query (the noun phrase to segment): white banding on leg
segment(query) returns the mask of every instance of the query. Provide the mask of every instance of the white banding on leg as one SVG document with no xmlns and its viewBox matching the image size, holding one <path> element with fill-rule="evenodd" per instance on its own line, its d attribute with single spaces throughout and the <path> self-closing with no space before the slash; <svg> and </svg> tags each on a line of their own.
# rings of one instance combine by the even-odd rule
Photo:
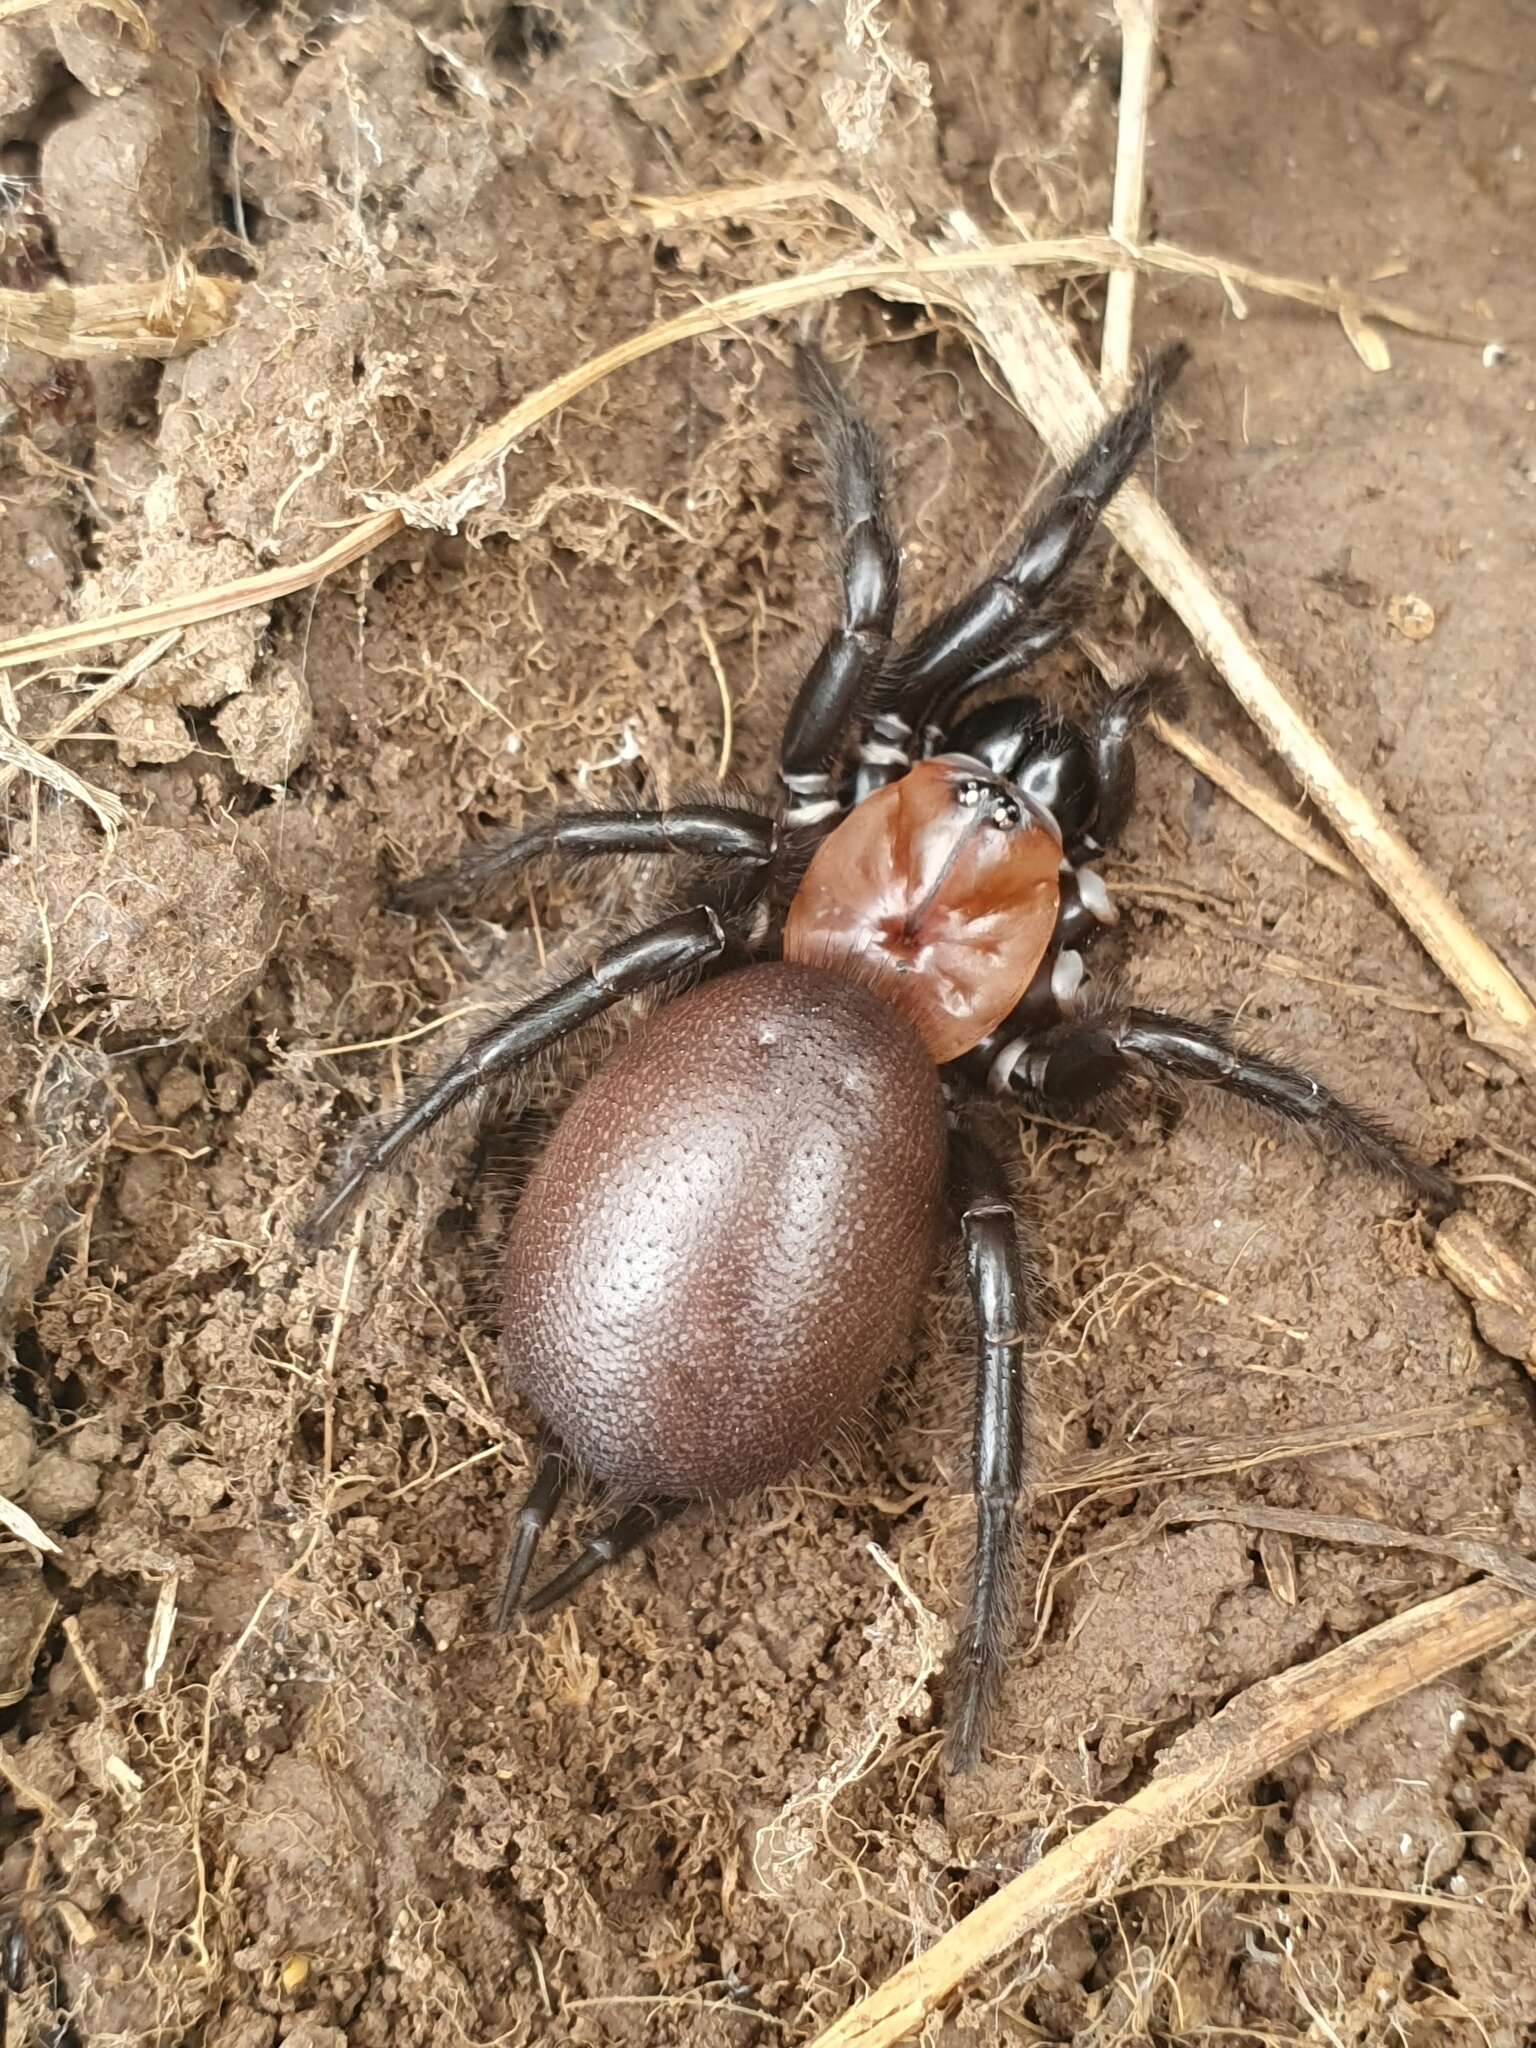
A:
<svg viewBox="0 0 1536 2048">
<path fill-rule="evenodd" d="M 1086 867 L 1075 870 L 1079 897 L 1084 907 L 1098 922 L 1107 926 L 1118 923 L 1118 910 L 1111 898 L 1103 877 L 1095 870 Z"/>
<path fill-rule="evenodd" d="M 859 760 L 866 765 L 879 766 L 889 765 L 904 768 L 910 767 L 909 754 L 900 746 L 872 739 L 859 748 Z"/>
<path fill-rule="evenodd" d="M 1072 1003 L 1084 979 L 1085 969 L 1082 954 L 1072 950 L 1064 950 L 1058 956 L 1053 966 L 1050 985 L 1052 999 L 1064 1010 Z"/>
<path fill-rule="evenodd" d="M 1007 1091 L 1014 1071 L 1027 1049 L 1027 1040 L 1020 1038 L 1011 1041 L 1003 1047 L 994 1060 L 988 1072 L 987 1085 L 989 1091 L 1000 1095 Z"/>
<path fill-rule="evenodd" d="M 843 806 L 834 796 L 822 800 L 802 803 L 788 808 L 784 815 L 784 822 L 788 827 L 797 828 L 816 823 L 841 814 Z"/>
</svg>

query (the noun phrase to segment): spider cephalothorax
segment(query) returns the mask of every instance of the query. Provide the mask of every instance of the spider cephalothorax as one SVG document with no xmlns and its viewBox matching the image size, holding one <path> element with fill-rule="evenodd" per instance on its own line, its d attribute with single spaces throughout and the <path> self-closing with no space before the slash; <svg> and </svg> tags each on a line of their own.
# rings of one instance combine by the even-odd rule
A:
<svg viewBox="0 0 1536 2048">
<path fill-rule="evenodd" d="M 780 751 L 780 801 L 756 810 L 724 798 L 670 809 L 560 812 L 470 852 L 457 867 L 399 892 L 402 908 L 473 899 L 540 857 L 663 854 L 700 857 L 702 879 L 675 913 L 603 949 L 589 966 L 483 1031 L 362 1153 L 310 1221 L 323 1235 L 377 1172 L 440 1117 L 631 995 L 678 988 L 576 1095 L 533 1168 L 508 1233 L 502 1289 L 503 1366 L 547 1424 L 536 1477 L 515 1521 L 500 1618 L 517 1608 L 541 1533 L 573 1468 L 608 1483 L 619 1512 L 523 1609 L 546 1608 L 690 1502 L 728 1497 L 780 1477 L 862 1413 L 882 1375 L 906 1350 L 933 1271 L 948 1201 L 962 1234 L 977 1340 L 975 1584 L 951 1674 L 949 1754 L 957 1767 L 974 1760 L 1004 1650 L 1009 1563 L 1025 1466 L 1024 1365 L 1039 1296 L 1003 1170 L 963 1114 L 972 1088 L 1046 1114 L 1077 1108 L 1133 1075 L 1208 1082 L 1334 1140 L 1442 1208 L 1455 1201 L 1451 1183 L 1302 1071 L 1237 1045 L 1224 1026 L 1083 998 L 1083 947 L 1115 914 L 1091 860 L 1121 828 L 1134 795 L 1133 732 L 1160 685 L 1151 674 L 1113 693 L 1085 728 L 1019 690 L 966 711 L 966 701 L 1021 674 L 1068 630 L 1063 581 L 1150 437 L 1157 400 L 1183 359 L 1168 350 L 1055 486 L 1002 565 L 901 649 L 894 646 L 899 564 L 877 445 L 816 357 L 805 364 L 841 519 L 843 611 L 790 709 Z"/>
</svg>

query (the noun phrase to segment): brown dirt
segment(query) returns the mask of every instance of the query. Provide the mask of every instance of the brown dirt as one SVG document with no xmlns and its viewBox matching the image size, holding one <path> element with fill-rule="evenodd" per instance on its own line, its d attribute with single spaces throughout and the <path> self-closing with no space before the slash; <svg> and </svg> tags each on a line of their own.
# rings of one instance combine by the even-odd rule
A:
<svg viewBox="0 0 1536 2048">
<path fill-rule="evenodd" d="M 1160 1519 L 1183 1468 L 1159 1441 L 1337 1428 L 1338 1448 L 1203 1478 L 1205 1494 L 1536 1544 L 1536 1440 L 1519 1371 L 1483 1347 L 1396 1194 L 1228 1113 L 1022 1138 L 1070 1314 L 1039 1377 L 1041 1464 L 1060 1476 L 1090 1450 L 1135 1445 L 1151 1480 L 1037 1496 L 1018 1645 L 991 1759 L 963 1782 L 939 1770 L 932 1617 L 953 1617 L 967 1564 L 967 1373 L 947 1310 L 867 1445 L 713 1519 L 689 1516 L 552 1626 L 489 1640 L 480 1605 L 527 1457 L 499 1398 L 481 1270 L 499 1201 L 462 1135 L 379 1192 L 349 1253 L 299 1254 L 291 1233 L 347 1128 L 441 1054 L 433 1025 L 592 929 L 591 899 L 553 887 L 499 928 L 392 916 L 381 889 L 558 786 L 665 794 L 717 763 L 721 707 L 697 621 L 710 621 L 734 694 L 736 771 L 758 778 L 827 603 L 818 495 L 779 328 L 761 325 L 648 359 L 525 438 L 462 534 L 415 530 L 318 591 L 197 630 L 60 755 L 131 814 L 118 838 L 24 776 L 4 796 L 0 1296 L 17 1359 L 0 1435 L 4 1487 L 64 1544 L 45 1581 L 16 1558 L 4 1593 L 11 1806 L 2 1878 L 92 2043 L 802 2042 L 1007 1873 L 1141 1780 L 1164 1741 L 1242 1687 L 1453 1581 L 1449 1563 Z M 816 171 L 855 181 L 861 121 L 972 207 L 1091 226 L 1104 219 L 1115 110 L 1109 9 L 987 0 L 887 12 L 883 47 L 827 6 L 385 7 L 154 5 L 151 55 L 107 8 L 55 4 L 6 24 L 4 283 L 139 276 L 219 227 L 255 236 L 255 272 L 230 333 L 166 368 L 6 357 L 0 570 L 10 631 L 294 560 L 557 371 L 704 294 L 814 261 L 807 221 L 603 239 L 636 194 Z M 1535 965 L 1536 758 L 1525 731 L 1536 409 L 1528 362 L 1392 335 L 1393 369 L 1371 376 L 1331 322 L 1267 300 L 1237 323 L 1214 288 L 1185 282 L 1142 293 L 1138 340 L 1186 333 L 1197 352 L 1158 466 L 1160 492 L 1338 746 L 1516 967 Z M 1421 1693 L 1284 1770 L 1122 1892 L 972 1989 L 941 2037 L 1000 2041 L 1475 2042 L 1517 2048 L 1535 2023 L 1536 1663 L 1528 1647 Z M 1149 176 L 1157 231 L 1279 271 L 1367 279 L 1448 318 L 1530 335 L 1536 302 L 1515 223 L 1533 216 L 1527 13 L 1518 0 L 1259 0 L 1166 7 Z M 1231 1010 L 1479 1182 L 1477 1208 L 1530 1258 L 1536 1117 L 1514 1073 L 1464 1038 L 1450 993 L 1384 905 L 1318 871 L 1149 742 L 1140 812 L 1119 859 L 1124 973 L 1144 999 Z M 1039 452 L 952 331 L 850 299 L 827 322 L 898 462 L 917 600 L 962 580 L 1039 475 Z M 23 674 L 0 711 L 46 733 L 82 678 Z M 1216 745 L 1260 753 L 1217 685 L 1191 675 L 1191 718 Z M 1420 1408 L 1492 1402 L 1499 1419 L 1381 1436 Z M 1393 628 L 1392 598 L 1433 606 L 1427 641 Z M 1123 634 L 1141 606 L 1122 578 L 1099 602 Z M 1067 307 L 1091 338 L 1099 292 L 1078 287 Z M 171 1629 L 143 1690 L 156 1609 Z"/>
</svg>

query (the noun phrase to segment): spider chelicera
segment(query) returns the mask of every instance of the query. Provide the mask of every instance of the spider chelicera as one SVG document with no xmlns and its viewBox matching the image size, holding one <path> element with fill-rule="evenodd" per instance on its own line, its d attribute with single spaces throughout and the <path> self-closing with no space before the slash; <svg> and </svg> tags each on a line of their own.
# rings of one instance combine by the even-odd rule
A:
<svg viewBox="0 0 1536 2048">
<path fill-rule="evenodd" d="M 1406 1153 L 1389 1131 L 1295 1067 L 1239 1045 L 1226 1027 L 1085 995 L 1082 948 L 1115 914 L 1092 860 L 1122 828 L 1134 794 L 1132 735 L 1160 686 L 1150 675 L 1111 694 L 1084 727 L 1017 691 L 965 708 L 1059 643 L 1072 623 L 1066 581 L 1106 506 L 1149 442 L 1158 401 L 1185 357 L 1177 346 L 1150 363 L 1126 403 L 1047 492 L 1015 548 L 960 602 L 897 645 L 898 561 L 879 446 L 817 355 L 804 362 L 841 528 L 842 613 L 791 706 L 781 743 L 778 800 L 755 808 L 728 796 L 665 810 L 563 810 L 471 850 L 455 867 L 400 890 L 399 907 L 419 909 L 482 899 L 538 858 L 673 854 L 695 862 L 674 913 L 601 950 L 586 969 L 491 1025 L 371 1139 L 308 1223 L 311 1239 L 325 1235 L 369 1181 L 442 1116 L 616 1004 L 647 991 L 671 993 L 577 1092 L 530 1173 L 509 1230 L 502 1279 L 502 1363 L 545 1422 L 534 1482 L 514 1521 L 500 1622 L 517 1610 L 541 1534 L 573 1469 L 607 1483 L 613 1516 L 523 1607 L 546 1609 L 690 1503 L 724 1499 L 783 1477 L 866 1410 L 882 1377 L 910 1345 L 948 1214 L 962 1238 L 978 1351 L 974 1476 L 978 1523 L 972 1595 L 952 1660 L 947 1710 L 949 1763 L 964 1768 L 977 1758 L 1006 1643 L 1008 1581 L 1025 1473 L 1024 1368 L 1041 1292 L 1003 1168 L 965 1109 L 976 1090 L 1058 1117 L 1137 1077 L 1212 1084 L 1396 1174 L 1437 1210 L 1454 1205 L 1453 1184 Z"/>
</svg>

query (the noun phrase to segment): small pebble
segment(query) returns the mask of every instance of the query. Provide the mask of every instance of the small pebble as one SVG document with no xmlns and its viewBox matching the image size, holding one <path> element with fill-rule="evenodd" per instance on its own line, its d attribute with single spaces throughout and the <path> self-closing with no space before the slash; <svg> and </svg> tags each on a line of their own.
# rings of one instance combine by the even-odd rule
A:
<svg viewBox="0 0 1536 2048">
<path fill-rule="evenodd" d="M 1403 638 L 1416 642 L 1427 640 L 1436 629 L 1436 614 L 1426 600 L 1414 594 L 1404 594 L 1391 597 L 1387 605 L 1388 622 Z"/>
</svg>

